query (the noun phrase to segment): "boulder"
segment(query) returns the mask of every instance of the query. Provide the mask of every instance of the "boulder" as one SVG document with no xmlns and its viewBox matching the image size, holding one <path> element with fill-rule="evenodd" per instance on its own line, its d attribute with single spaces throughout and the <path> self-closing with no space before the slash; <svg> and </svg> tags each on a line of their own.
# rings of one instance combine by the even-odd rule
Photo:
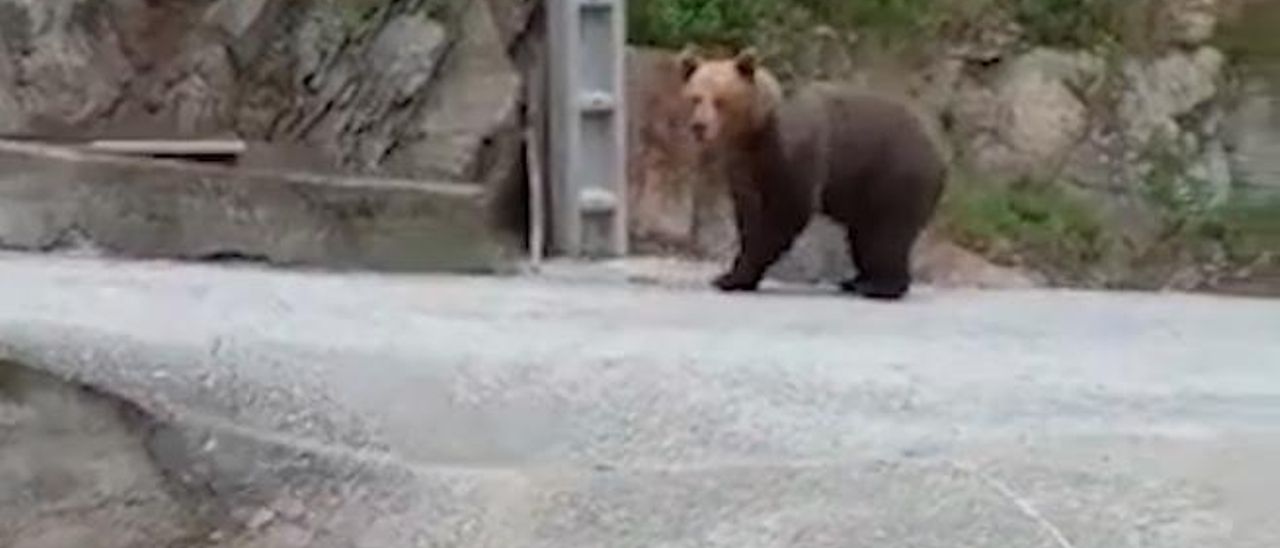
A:
<svg viewBox="0 0 1280 548">
<path fill-rule="evenodd" d="M 1027 177 L 1046 178 L 1061 168 L 1066 159 L 1088 133 L 1090 111 L 1082 94 L 1101 76 L 1103 65 L 1101 60 L 1089 54 L 1048 49 L 1036 49 L 1002 63 L 988 83 L 966 81 L 957 92 L 950 110 L 953 137 L 967 162 L 980 172 L 1008 179 Z"/>
<path fill-rule="evenodd" d="M 410 121 L 406 129 L 413 139 L 387 151 L 386 158 L 391 170 L 398 175 L 431 174 L 457 180 L 479 180 L 486 169 L 485 158 L 496 145 L 507 144 L 498 151 L 509 163 L 519 156 L 523 149 L 498 140 L 499 134 L 520 136 L 519 111 L 521 92 L 521 78 L 507 52 L 506 44 L 486 3 L 471 2 L 461 17 L 461 34 L 453 45 L 447 62 L 440 67 L 440 76 L 422 107 L 422 111 Z"/>
<path fill-rule="evenodd" d="M 1154 139 L 1177 140 L 1181 134 L 1179 119 L 1217 98 L 1225 62 L 1224 54 L 1211 47 L 1203 47 L 1189 52 L 1176 51 L 1168 53 L 1152 61 L 1131 58 L 1124 66 L 1125 89 L 1118 106 L 1118 114 L 1123 121 L 1128 140 L 1137 143 L 1147 143 Z"/>
</svg>

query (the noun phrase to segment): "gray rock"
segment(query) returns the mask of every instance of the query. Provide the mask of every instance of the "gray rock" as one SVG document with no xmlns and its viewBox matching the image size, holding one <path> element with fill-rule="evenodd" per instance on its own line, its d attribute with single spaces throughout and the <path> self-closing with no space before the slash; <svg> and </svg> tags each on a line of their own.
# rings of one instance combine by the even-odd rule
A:
<svg viewBox="0 0 1280 548">
<path fill-rule="evenodd" d="M 344 143 L 346 153 L 361 171 L 375 171 L 405 135 L 405 125 L 412 117 L 413 108 L 406 109 L 404 105 L 413 105 L 416 98 L 428 91 L 428 84 L 433 80 L 447 44 L 444 30 L 440 25 L 417 14 L 409 13 L 394 18 L 376 36 L 364 57 L 365 67 L 355 66 L 335 100 L 347 103 L 345 112 L 332 117 L 328 126 L 334 133 L 334 139 Z M 473 180 L 461 177 L 449 177 L 454 180 Z"/>
<path fill-rule="evenodd" d="M 527 31 L 535 13 L 539 9 L 544 0 L 487 0 L 495 24 L 505 45 L 509 48 L 517 44 Z"/>
<path fill-rule="evenodd" d="M 247 113 L 254 120 L 255 130 L 267 132 L 273 140 L 308 142 L 332 157 L 345 170 L 366 173 L 382 172 L 383 163 L 394 148 L 415 141 L 410 126 L 437 82 L 435 77 L 449 44 L 450 36 L 440 24 L 425 18 L 405 2 L 391 2 L 366 13 L 349 6 L 318 4 L 298 14 L 303 20 L 292 32 L 278 34 L 267 60 L 253 67 L 254 89 L 263 94 Z M 427 174 L 401 174 L 416 177 Z"/>
<path fill-rule="evenodd" d="M 459 37 L 440 73 L 440 82 L 420 114 L 411 121 L 409 127 L 417 139 L 394 150 L 387 159 L 390 171 L 400 175 L 428 174 L 459 180 L 475 180 L 502 175 L 486 174 L 482 154 L 492 147 L 499 149 L 498 157 L 512 158 L 522 150 L 506 140 L 494 139 L 504 133 L 517 135 L 521 87 L 520 75 L 506 51 L 505 45 L 494 21 L 494 15 L 484 2 L 470 2 L 462 15 Z"/>
<path fill-rule="evenodd" d="M 1130 141 L 1139 145 L 1159 139 L 1174 143 L 1181 137 L 1182 131 L 1177 119 L 1208 103 L 1217 97 L 1226 59 L 1221 52 L 1211 47 L 1203 47 L 1189 52 L 1171 52 L 1153 61 L 1130 60 L 1124 67 L 1126 87 L 1118 106 L 1118 113 L 1125 126 L 1126 136 Z"/>
<path fill-rule="evenodd" d="M 952 108 L 958 145 L 975 168 L 1004 178 L 1047 177 L 1060 166 L 1086 135 L 1090 113 L 1081 95 L 1102 74 L 1102 60 L 1088 54 L 1044 49 L 1037 49 L 1007 61 L 991 85 L 967 85 L 959 91 Z"/>
<path fill-rule="evenodd" d="M 225 33 L 234 40 L 244 39 L 256 25 L 260 23 L 270 11 L 272 4 L 277 4 L 276 0 L 218 0 L 206 10 L 204 17 L 205 24 L 218 29 Z"/>
<path fill-rule="evenodd" d="M 228 127 L 232 109 L 232 98 L 225 92 L 235 88 L 235 75 L 232 62 L 227 48 L 220 44 L 210 44 L 203 48 L 191 51 L 188 58 L 181 61 L 182 69 L 153 100 L 160 104 L 165 111 L 171 113 L 173 120 L 170 126 L 177 135 L 186 136 L 216 134 Z"/>
<path fill-rule="evenodd" d="M 97 28 L 83 23 L 98 24 L 110 9 L 104 5 L 82 0 L 67 2 L 26 2 L 15 0 L 2 0 L 0 4 L 0 12 L 6 20 L 4 32 L 7 48 L 0 50 L 6 57 L 0 63 L 13 65 L 5 80 L 0 80 L 0 96 L 9 95 L 21 105 L 23 114 L 16 125 L 21 129 L 29 129 L 44 118 L 68 125 L 89 123 L 120 100 L 123 85 L 136 73 L 121 49 L 121 37 L 111 28 Z M 73 22 L 77 17 L 84 21 L 80 25 Z"/>
<path fill-rule="evenodd" d="M 1240 88 L 1241 99 L 1226 121 L 1227 131 L 1231 145 L 1231 161 L 1234 173 L 1242 182 L 1267 187 L 1280 188 L 1280 62 L 1273 67 L 1268 63 L 1256 63 L 1244 68 L 1246 77 Z"/>
<path fill-rule="evenodd" d="M 390 87 L 390 99 L 394 102 L 410 101 L 416 94 L 421 93 L 426 85 L 433 78 L 447 43 L 444 28 L 438 23 L 417 14 L 405 14 L 393 18 L 375 39 L 368 54 L 371 61 L 378 61 L 373 67 L 378 73 L 381 85 Z"/>
</svg>

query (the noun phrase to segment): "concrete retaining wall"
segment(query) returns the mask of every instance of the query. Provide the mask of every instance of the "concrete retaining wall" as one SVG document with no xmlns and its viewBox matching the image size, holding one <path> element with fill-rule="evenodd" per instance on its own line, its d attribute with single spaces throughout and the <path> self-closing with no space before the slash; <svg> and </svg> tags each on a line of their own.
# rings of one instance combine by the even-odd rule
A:
<svg viewBox="0 0 1280 548">
<path fill-rule="evenodd" d="M 96 156 L 45 146 L 9 143 L 0 145 L 0 247 L 23 250 L 86 250 L 130 257 L 209 258 L 235 257 L 263 260 L 276 264 L 388 270 L 506 271 L 517 250 L 515 242 L 492 228 L 490 200 L 483 186 L 475 185 L 242 171 L 204 165 Z"/>
</svg>

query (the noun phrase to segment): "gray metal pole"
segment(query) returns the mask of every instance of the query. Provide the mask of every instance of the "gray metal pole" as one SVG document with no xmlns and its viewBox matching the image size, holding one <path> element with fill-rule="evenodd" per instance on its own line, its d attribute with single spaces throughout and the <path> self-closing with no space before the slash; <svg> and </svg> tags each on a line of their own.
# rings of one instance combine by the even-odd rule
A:
<svg viewBox="0 0 1280 548">
<path fill-rule="evenodd" d="M 568 255 L 589 257 L 620 256 L 627 254 L 625 112 L 624 74 L 625 0 L 547 0 L 551 98 L 549 102 L 550 143 L 547 148 L 550 165 L 552 204 L 552 233 L 554 248 Z"/>
</svg>

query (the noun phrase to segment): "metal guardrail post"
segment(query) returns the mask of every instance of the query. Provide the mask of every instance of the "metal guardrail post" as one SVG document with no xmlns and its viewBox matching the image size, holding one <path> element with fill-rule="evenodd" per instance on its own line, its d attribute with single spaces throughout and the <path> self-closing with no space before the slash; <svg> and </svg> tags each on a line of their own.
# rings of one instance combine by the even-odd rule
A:
<svg viewBox="0 0 1280 548">
<path fill-rule="evenodd" d="M 549 113 L 550 136 L 547 150 L 549 159 L 553 248 L 570 256 L 621 256 L 627 254 L 625 114 L 624 72 L 625 0 L 547 0 L 550 82 Z"/>
</svg>

